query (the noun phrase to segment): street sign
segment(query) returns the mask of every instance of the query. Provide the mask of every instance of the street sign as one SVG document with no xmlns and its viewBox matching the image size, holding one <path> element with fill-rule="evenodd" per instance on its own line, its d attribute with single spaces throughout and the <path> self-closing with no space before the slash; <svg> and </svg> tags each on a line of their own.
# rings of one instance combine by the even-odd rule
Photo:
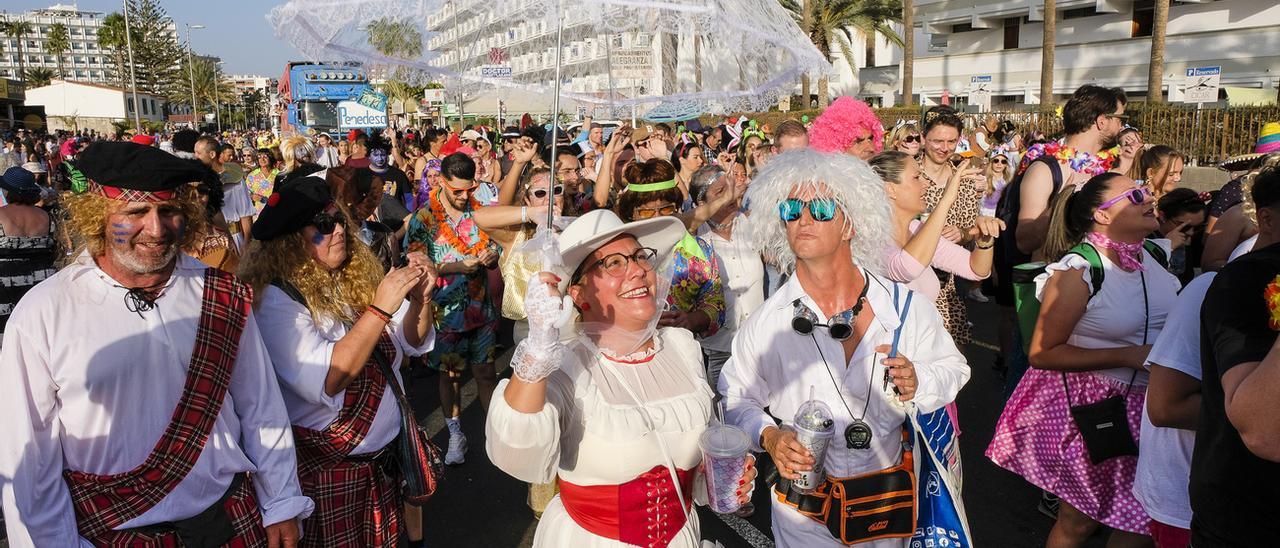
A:
<svg viewBox="0 0 1280 548">
<path fill-rule="evenodd" d="M 577 108 L 577 119 L 580 121 L 584 120 L 588 114 L 588 110 L 587 106 L 583 105 L 579 105 Z"/>
<path fill-rule="evenodd" d="M 387 117 L 385 111 L 370 108 L 357 101 L 340 101 L 338 105 L 338 120 L 340 129 L 371 128 L 381 128 L 387 126 Z"/>
<path fill-rule="evenodd" d="M 481 76 L 485 78 L 506 79 L 512 79 L 512 68 L 509 66 L 502 66 L 492 65 L 481 67 Z"/>
<path fill-rule="evenodd" d="M 968 95 L 968 104 L 979 107 L 981 111 L 990 111 L 991 93 L 993 78 L 991 75 L 975 75 L 971 77 Z"/>
<path fill-rule="evenodd" d="M 423 103 L 443 103 L 445 100 L 445 89 L 425 89 L 424 94 Z"/>
<path fill-rule="evenodd" d="M 789 94 L 779 97 L 778 108 L 780 112 L 789 112 L 791 104 L 791 97 Z"/>
<path fill-rule="evenodd" d="M 1221 66 L 1188 68 L 1186 74 L 1183 103 L 1210 103 L 1218 101 L 1218 92 L 1220 83 L 1221 71 Z"/>
</svg>

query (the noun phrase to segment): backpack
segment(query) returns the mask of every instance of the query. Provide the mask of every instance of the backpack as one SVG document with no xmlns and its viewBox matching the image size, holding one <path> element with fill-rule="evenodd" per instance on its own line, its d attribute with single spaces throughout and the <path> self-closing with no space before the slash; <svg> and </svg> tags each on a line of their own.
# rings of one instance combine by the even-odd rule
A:
<svg viewBox="0 0 1280 548">
<path fill-rule="evenodd" d="M 1027 165 L 1027 169 L 1021 171 L 1006 185 L 997 203 L 996 217 L 1005 223 L 1006 229 L 1004 237 L 997 240 L 997 254 L 1001 263 L 1017 265 L 1030 259 L 1030 255 L 1022 252 L 1016 246 L 1016 232 L 1018 224 L 1018 214 L 1021 207 L 1021 200 L 1020 191 L 1023 178 L 1032 165 L 1037 162 L 1043 162 L 1049 167 L 1052 178 L 1053 188 L 1050 200 L 1057 196 L 1063 185 L 1064 181 L 1063 172 L 1056 158 L 1049 156 L 1040 156 Z"/>
<path fill-rule="evenodd" d="M 1047 263 L 1042 261 L 1022 264 L 1014 267 L 1011 279 L 1014 289 L 1015 311 L 1018 327 L 1024 335 L 1022 343 L 1023 351 L 1028 353 L 1033 333 L 1038 320 L 1041 304 L 1036 294 L 1035 278 L 1046 271 Z M 1087 242 L 1082 242 L 1071 249 L 1067 254 L 1075 254 L 1085 259 L 1089 265 L 1091 282 L 1090 299 L 1101 290 L 1105 274 L 1099 253 L 1093 245 Z M 1144 240 L 1143 249 L 1148 253 L 1164 268 L 1168 268 L 1169 257 L 1163 248 L 1151 240 Z"/>
</svg>

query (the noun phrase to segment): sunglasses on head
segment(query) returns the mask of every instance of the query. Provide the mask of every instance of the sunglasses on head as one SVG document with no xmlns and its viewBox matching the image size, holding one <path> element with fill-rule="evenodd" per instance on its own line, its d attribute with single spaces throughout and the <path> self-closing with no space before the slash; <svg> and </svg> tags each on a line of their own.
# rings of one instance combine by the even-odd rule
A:
<svg viewBox="0 0 1280 548">
<path fill-rule="evenodd" d="M 345 226 L 345 219 L 339 213 L 321 212 L 314 217 L 309 224 L 317 229 L 320 234 L 327 235 L 333 234 L 337 225 L 341 225 Z"/>
<path fill-rule="evenodd" d="M 538 188 L 531 191 L 531 196 L 537 199 L 542 199 L 547 197 L 547 188 Z M 555 196 L 563 195 L 564 189 L 563 185 L 555 185 L 553 188 L 553 192 Z"/>
<path fill-rule="evenodd" d="M 1102 203 L 1097 209 L 1100 210 L 1105 210 L 1126 199 L 1135 205 L 1142 205 L 1151 194 L 1150 190 L 1145 187 L 1136 187 Z"/>
<path fill-rule="evenodd" d="M 828 198 L 815 199 L 807 201 L 791 198 L 779 204 L 779 214 L 781 219 L 786 222 L 794 222 L 800 218 L 803 210 L 807 207 L 811 216 L 815 221 L 826 222 L 834 218 L 836 207 L 835 200 Z"/>
</svg>

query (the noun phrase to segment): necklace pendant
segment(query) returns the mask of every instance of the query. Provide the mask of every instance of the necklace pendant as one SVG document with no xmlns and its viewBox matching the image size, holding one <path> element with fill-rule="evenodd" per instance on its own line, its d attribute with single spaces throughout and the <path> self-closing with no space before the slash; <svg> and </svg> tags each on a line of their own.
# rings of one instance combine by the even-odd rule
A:
<svg viewBox="0 0 1280 548">
<path fill-rule="evenodd" d="M 872 428 L 864 421 L 860 419 L 854 419 L 846 428 L 844 432 L 847 448 L 863 450 L 869 449 L 873 436 Z"/>
</svg>

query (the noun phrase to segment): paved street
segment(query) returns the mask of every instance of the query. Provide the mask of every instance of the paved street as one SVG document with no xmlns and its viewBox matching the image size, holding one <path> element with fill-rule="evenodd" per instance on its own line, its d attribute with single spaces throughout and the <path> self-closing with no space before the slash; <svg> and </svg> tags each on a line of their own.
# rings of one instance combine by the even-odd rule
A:
<svg viewBox="0 0 1280 548">
<path fill-rule="evenodd" d="M 970 303 L 976 343 L 966 352 L 974 371 L 971 379 L 959 399 L 965 481 L 964 496 L 976 545 L 980 547 L 1028 547 L 1043 546 L 1053 521 L 1037 512 L 1038 492 L 1018 477 L 994 466 L 982 455 L 1002 406 L 1001 379 L 990 369 L 994 356 L 996 305 Z M 531 546 L 536 522 L 525 503 L 526 486 L 492 467 L 484 453 L 483 412 L 474 397 L 475 383 L 469 383 L 463 423 L 471 445 L 467 463 L 449 470 L 444 485 L 425 509 L 425 528 L 431 547 L 498 547 Z M 755 495 L 757 515 L 744 521 L 730 516 L 726 521 L 703 508 L 699 511 L 704 537 L 722 542 L 727 547 L 772 547 L 767 495 L 762 476 Z M 419 401 L 419 414 L 437 434 L 435 439 L 443 448 L 448 442 L 439 410 L 435 375 L 414 380 L 412 388 Z M 1093 543 L 1101 547 L 1105 538 L 1098 536 Z M 767 463 L 762 463 L 762 472 L 770 468 Z"/>
</svg>

